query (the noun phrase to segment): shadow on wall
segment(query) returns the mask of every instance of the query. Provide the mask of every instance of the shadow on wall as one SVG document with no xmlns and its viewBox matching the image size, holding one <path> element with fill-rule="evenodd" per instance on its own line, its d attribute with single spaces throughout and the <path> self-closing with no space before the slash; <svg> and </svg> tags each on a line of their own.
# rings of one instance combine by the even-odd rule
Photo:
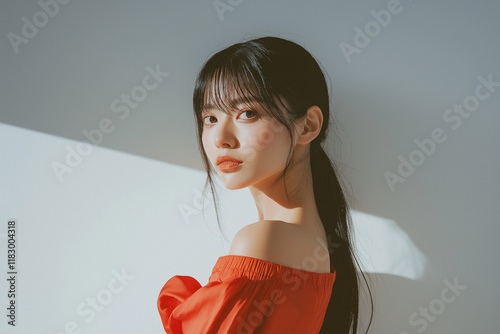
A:
<svg viewBox="0 0 500 334">
<path fill-rule="evenodd" d="M 443 274 L 437 268 L 432 269 L 430 263 L 405 232 L 393 221 L 357 211 L 351 211 L 354 231 L 353 237 L 357 255 L 370 287 L 374 301 L 374 315 L 370 333 L 392 333 L 399 334 L 422 333 L 432 327 L 432 332 L 439 331 L 437 324 L 433 324 L 446 310 L 450 304 L 455 302 L 467 287 L 456 277 L 443 278 Z M 365 330 L 369 322 L 371 305 L 364 280 L 360 276 L 360 330 Z"/>
</svg>

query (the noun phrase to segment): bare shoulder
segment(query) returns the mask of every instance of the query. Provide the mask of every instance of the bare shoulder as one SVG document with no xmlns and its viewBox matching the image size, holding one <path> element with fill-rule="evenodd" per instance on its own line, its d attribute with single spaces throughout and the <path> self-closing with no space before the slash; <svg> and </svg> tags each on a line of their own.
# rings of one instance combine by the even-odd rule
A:
<svg viewBox="0 0 500 334">
<path fill-rule="evenodd" d="M 235 235 L 230 246 L 229 255 L 241 255 L 259 258 L 267 260 L 269 253 L 269 249 L 272 244 L 272 240 L 271 240 L 277 225 L 275 221 L 263 220 L 245 226 L 238 231 Z"/>
<path fill-rule="evenodd" d="M 239 255 L 257 258 L 294 268 L 317 272 L 329 272 L 329 258 L 316 259 L 315 269 L 311 267 L 306 269 L 317 252 L 314 248 L 314 242 L 309 238 L 304 236 L 299 227 L 282 221 L 272 220 L 263 220 L 248 225 L 240 229 L 235 235 L 230 246 L 229 255 Z"/>
</svg>

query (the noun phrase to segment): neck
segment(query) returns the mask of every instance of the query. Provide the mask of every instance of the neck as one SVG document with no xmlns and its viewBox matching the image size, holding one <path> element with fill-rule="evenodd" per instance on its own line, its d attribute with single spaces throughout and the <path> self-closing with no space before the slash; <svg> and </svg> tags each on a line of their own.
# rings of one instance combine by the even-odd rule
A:
<svg viewBox="0 0 500 334">
<path fill-rule="evenodd" d="M 249 187 L 254 199 L 259 215 L 259 220 L 278 220 L 293 224 L 315 229 L 321 221 L 316 206 L 314 195 L 311 171 L 309 167 L 309 161 L 305 164 L 297 165 L 289 169 L 285 180 L 282 178 L 273 185 L 273 183 L 278 175 L 274 176 L 268 180 L 264 180 Z M 285 183 L 288 194 L 288 199 L 285 191 Z"/>
</svg>

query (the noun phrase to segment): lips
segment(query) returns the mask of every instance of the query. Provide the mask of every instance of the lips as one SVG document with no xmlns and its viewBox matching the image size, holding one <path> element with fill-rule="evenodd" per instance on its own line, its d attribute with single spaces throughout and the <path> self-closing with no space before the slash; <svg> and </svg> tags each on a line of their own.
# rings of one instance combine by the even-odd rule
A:
<svg viewBox="0 0 500 334">
<path fill-rule="evenodd" d="M 235 162 L 239 163 L 243 162 L 232 157 L 225 155 L 223 156 L 221 156 L 217 157 L 217 165 L 218 165 L 224 162 Z"/>
</svg>

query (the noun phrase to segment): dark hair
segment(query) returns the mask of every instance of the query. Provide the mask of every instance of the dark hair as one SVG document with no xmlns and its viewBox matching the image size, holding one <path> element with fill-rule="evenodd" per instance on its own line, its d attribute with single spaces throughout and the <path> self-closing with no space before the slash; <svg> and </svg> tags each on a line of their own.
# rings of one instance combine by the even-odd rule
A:
<svg viewBox="0 0 500 334">
<path fill-rule="evenodd" d="M 285 126 L 292 139 L 294 134 L 291 129 L 293 122 L 303 118 L 310 106 L 318 106 L 323 114 L 323 123 L 320 132 L 310 144 L 310 162 L 315 200 L 319 214 L 329 241 L 329 251 L 331 256 L 333 251 L 330 246 L 335 244 L 334 255 L 330 257 L 330 262 L 336 270 L 336 279 L 320 333 L 357 333 L 359 309 L 358 276 L 354 261 L 359 265 L 354 253 L 351 237 L 351 219 L 349 209 L 338 176 L 338 170 L 321 145 L 326 137 L 330 119 L 329 94 L 324 75 L 318 63 L 312 55 L 301 46 L 293 42 L 276 37 L 263 37 L 232 45 L 212 55 L 205 63 L 198 74 L 193 95 L 193 108 L 197 124 L 198 143 L 207 174 L 203 195 L 209 183 L 212 192 L 219 229 L 220 225 L 211 167 L 202 143 L 203 121 L 201 113 L 206 103 L 211 103 L 224 112 L 237 107 L 221 98 L 221 92 L 226 93 L 232 89 L 243 102 L 251 105 L 250 99 L 256 99 L 263 108 L 276 120 Z M 290 164 L 291 146 L 286 166 L 278 179 L 285 176 Z M 369 328 L 372 320 L 373 312 L 373 300 L 370 292 L 372 307 Z M 283 113 L 277 105 L 278 100 L 287 113 Z M 366 281 L 364 274 L 360 271 Z"/>
</svg>

